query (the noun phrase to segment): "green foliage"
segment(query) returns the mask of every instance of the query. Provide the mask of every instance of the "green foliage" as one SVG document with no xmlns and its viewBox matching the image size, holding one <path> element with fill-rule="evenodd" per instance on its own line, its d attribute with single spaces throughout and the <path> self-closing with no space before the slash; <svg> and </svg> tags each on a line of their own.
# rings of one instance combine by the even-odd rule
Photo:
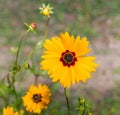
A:
<svg viewBox="0 0 120 115">
<path fill-rule="evenodd" d="M 113 72 L 115 74 L 120 74 L 120 67 L 118 67 L 114 69 Z"/>
<path fill-rule="evenodd" d="M 78 101 L 78 106 L 76 108 L 77 112 L 78 110 L 78 115 L 92 115 L 92 113 L 90 111 L 90 107 L 87 102 L 83 97 L 80 97 Z"/>
<path fill-rule="evenodd" d="M 107 18 L 108 16 L 112 16 L 118 14 L 120 11 L 120 6 L 119 8 L 120 3 L 119 0 L 110 0 L 112 1 L 106 0 L 77 0 L 73 1 L 69 0 L 63 1 L 43 0 L 32 0 L 30 3 L 29 0 L 20 0 L 19 2 L 14 0 L 12 0 L 12 4 L 6 0 L 2 0 L 1 3 L 1 13 L 0 24 L 2 29 L 1 29 L 0 33 L 1 37 L 5 37 L 7 38 L 6 42 L 10 44 L 10 43 L 15 45 L 17 36 L 23 31 L 23 23 L 26 22 L 30 22 L 34 20 L 40 27 L 44 25 L 43 23 L 40 23 L 40 21 L 44 22 L 44 18 L 41 17 L 41 15 L 38 15 L 38 5 L 40 5 L 44 2 L 53 4 L 55 10 L 54 11 L 54 15 L 55 19 L 53 18 L 54 21 L 50 22 L 53 23 L 50 25 L 52 29 L 54 32 L 58 32 L 60 30 L 66 30 L 68 27 L 69 29 L 74 31 L 72 32 L 78 34 L 78 31 L 79 29 L 84 36 L 87 33 L 89 37 L 96 35 L 96 32 L 91 24 L 94 20 L 96 18 L 102 16 Z M 87 21 L 87 25 L 83 25 L 83 23 L 82 22 L 78 23 L 77 24 L 76 18 L 79 22 L 78 18 L 81 17 L 85 20 Z M 70 20 L 69 15 L 73 15 L 74 18 L 71 23 L 71 18 Z M 73 26 L 75 22 L 76 24 L 76 28 L 74 28 L 70 25 L 73 24 Z M 59 27 L 62 23 L 63 27 Z M 53 27 L 52 25 L 56 26 L 57 26 L 58 27 Z M 39 37 L 39 35 L 35 36 L 38 37 Z M 57 21 L 57 25 L 56 25 L 56 21 Z M 5 7 L 5 8 L 3 7 L 4 5 Z M 66 19 L 67 21 L 67 22 L 65 21 Z"/>
</svg>

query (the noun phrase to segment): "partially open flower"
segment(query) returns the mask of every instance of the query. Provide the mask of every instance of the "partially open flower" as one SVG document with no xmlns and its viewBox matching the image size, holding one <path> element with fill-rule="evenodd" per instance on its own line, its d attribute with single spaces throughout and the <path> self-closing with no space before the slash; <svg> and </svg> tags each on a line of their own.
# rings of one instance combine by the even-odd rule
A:
<svg viewBox="0 0 120 115">
<path fill-rule="evenodd" d="M 50 17 L 51 14 L 53 14 L 53 10 L 52 12 L 53 7 L 51 7 L 49 3 L 48 5 L 42 4 L 42 7 L 39 8 L 41 14 L 45 16 Z"/>
</svg>

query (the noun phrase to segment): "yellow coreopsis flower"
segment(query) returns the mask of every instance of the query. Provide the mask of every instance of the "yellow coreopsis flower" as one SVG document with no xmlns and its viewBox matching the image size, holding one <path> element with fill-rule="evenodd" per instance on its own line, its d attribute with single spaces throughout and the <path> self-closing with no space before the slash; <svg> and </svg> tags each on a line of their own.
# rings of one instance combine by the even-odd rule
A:
<svg viewBox="0 0 120 115">
<path fill-rule="evenodd" d="M 48 17 L 52 14 L 53 14 L 52 8 L 53 9 L 50 5 L 49 3 L 48 5 L 42 4 L 42 7 L 39 8 L 41 14 Z"/>
<path fill-rule="evenodd" d="M 64 33 L 66 34 L 60 34 L 60 37 L 54 36 L 50 41 L 48 38 L 45 42 L 44 46 L 45 50 L 43 56 L 42 55 L 43 60 L 41 63 L 41 65 L 42 69 L 47 70 L 50 75 L 50 78 L 52 78 L 52 81 L 55 82 L 59 81 L 64 87 L 70 87 L 72 83 L 73 84 L 74 84 L 80 81 L 86 82 L 87 79 L 91 77 L 90 72 L 95 72 L 96 68 L 98 65 L 94 62 L 93 61 L 97 57 L 91 56 L 86 56 L 90 51 L 90 49 L 88 47 L 89 43 L 86 38 L 87 37 L 80 38 L 80 36 L 77 36 L 75 40 L 74 36 L 70 36 L 68 32 Z"/>
<path fill-rule="evenodd" d="M 51 93 L 49 88 L 45 85 L 41 86 L 43 85 L 39 84 L 38 87 L 32 85 L 29 89 L 25 96 L 23 96 L 22 100 L 23 98 L 23 103 L 26 108 L 26 110 L 30 112 L 37 113 L 39 114 L 40 113 L 42 109 L 46 109 L 49 103 L 50 103 L 50 99 Z"/>
<path fill-rule="evenodd" d="M 4 108 L 3 111 L 3 115 L 18 115 L 18 112 L 14 112 L 13 108 L 11 107 L 6 107 L 8 108 Z"/>
</svg>

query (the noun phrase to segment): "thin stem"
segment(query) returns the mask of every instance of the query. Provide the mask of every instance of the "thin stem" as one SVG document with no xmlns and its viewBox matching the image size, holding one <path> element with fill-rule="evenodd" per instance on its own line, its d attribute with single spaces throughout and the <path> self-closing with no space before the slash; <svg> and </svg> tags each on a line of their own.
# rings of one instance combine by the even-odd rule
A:
<svg viewBox="0 0 120 115">
<path fill-rule="evenodd" d="M 23 39 L 24 39 L 26 34 L 31 30 L 29 28 L 22 36 L 18 45 L 18 48 L 15 61 L 15 65 L 17 65 L 19 54 L 22 43 Z"/>
<path fill-rule="evenodd" d="M 16 106 L 16 107 L 19 111 L 19 107 L 18 102 L 19 102 L 18 97 L 15 86 L 14 85 L 14 81 L 12 81 L 14 80 L 10 81 L 9 74 L 7 76 L 7 80 L 9 84 L 9 85 L 13 90 L 15 98 Z"/>
<path fill-rule="evenodd" d="M 45 35 L 46 39 L 48 36 L 49 26 L 49 22 L 50 18 L 48 17 L 46 22 L 46 26 Z"/>
<path fill-rule="evenodd" d="M 13 73 L 12 77 L 12 81 L 10 81 L 9 76 L 7 77 L 9 85 L 10 85 L 11 88 L 12 86 L 14 94 L 16 102 L 16 108 L 19 109 L 19 105 L 18 101 L 19 103 L 18 97 L 15 86 L 14 85 L 15 81 L 15 77 L 16 73 Z M 25 36 L 30 30 L 29 28 L 22 36 L 19 42 L 18 47 L 18 48 L 15 60 L 15 65 L 17 65 L 18 61 L 19 54 L 21 47 L 23 39 L 24 41 Z M 9 74 L 8 73 L 8 75 L 9 75 Z"/>
<path fill-rule="evenodd" d="M 33 49 L 28 55 L 27 60 L 29 60 L 33 55 L 37 47 L 37 45 L 35 45 Z"/>
<path fill-rule="evenodd" d="M 84 104 L 84 109 L 82 113 L 82 115 L 86 114 L 85 113 L 85 101 Z"/>
<path fill-rule="evenodd" d="M 13 83 L 12 85 L 13 89 L 16 102 L 16 107 L 19 111 L 19 104 L 18 101 L 19 103 L 18 97 L 15 86 L 14 85 Z"/>
<path fill-rule="evenodd" d="M 37 85 L 37 83 L 39 75 L 35 74 L 35 79 L 34 84 Z"/>
<path fill-rule="evenodd" d="M 69 101 L 67 93 L 66 88 L 64 88 L 64 92 L 66 100 L 67 105 L 68 115 L 70 115 L 70 108 Z"/>
<path fill-rule="evenodd" d="M 9 76 L 9 74 L 5 75 L 7 76 L 7 81 L 10 85 L 11 82 Z"/>
</svg>

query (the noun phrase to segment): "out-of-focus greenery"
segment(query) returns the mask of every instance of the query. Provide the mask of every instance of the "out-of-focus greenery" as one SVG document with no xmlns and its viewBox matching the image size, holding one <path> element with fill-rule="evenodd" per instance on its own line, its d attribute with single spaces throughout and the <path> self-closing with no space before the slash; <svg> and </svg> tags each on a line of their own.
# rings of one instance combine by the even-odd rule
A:
<svg viewBox="0 0 120 115">
<path fill-rule="evenodd" d="M 119 91 L 120 83 L 119 85 L 120 82 L 119 80 L 119 83 L 117 83 L 116 87 L 113 87 L 115 88 L 108 92 L 108 95 L 105 96 L 100 102 L 96 103 L 95 108 L 95 112 L 96 110 L 95 115 L 119 115 L 120 113 L 120 108 L 119 110 L 120 102 L 120 89 Z"/>
<path fill-rule="evenodd" d="M 84 36 L 85 35 L 89 38 L 93 38 L 98 35 L 97 31 L 94 28 L 92 24 L 96 18 L 104 17 L 106 20 L 108 17 L 112 17 L 120 13 L 120 1 L 118 0 L 70 0 L 59 0 L 55 1 L 51 0 L 30 0 L 32 1 L 26 0 L 1 0 L 0 3 L 0 24 L 1 28 L 0 35 L 1 37 L 5 37 L 9 40 L 5 41 L 9 43 L 14 43 L 16 42 L 16 38 L 21 34 L 21 31 L 23 31 L 24 27 L 23 23 L 26 22 L 28 23 L 32 21 L 36 22 L 38 26 L 38 34 L 35 36 L 37 37 L 43 34 L 43 32 L 45 25 L 44 20 L 39 13 L 38 7 L 40 7 L 41 3 L 51 3 L 54 8 L 54 14 L 51 19 L 50 26 L 50 35 L 52 35 L 55 33 L 59 34 L 58 33 L 62 31 L 69 31 L 74 34 L 76 35 L 80 35 Z"/>
<path fill-rule="evenodd" d="M 115 74 L 120 74 L 120 67 L 118 67 L 114 69 L 113 72 Z"/>
</svg>

